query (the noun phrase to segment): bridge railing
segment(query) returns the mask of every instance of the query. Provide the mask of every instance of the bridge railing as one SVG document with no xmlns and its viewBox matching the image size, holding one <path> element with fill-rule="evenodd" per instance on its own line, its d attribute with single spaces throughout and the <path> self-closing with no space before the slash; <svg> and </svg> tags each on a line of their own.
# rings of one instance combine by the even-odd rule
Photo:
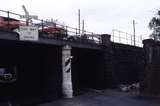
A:
<svg viewBox="0 0 160 106">
<path fill-rule="evenodd" d="M 26 22 L 26 19 L 19 18 L 23 15 L 12 12 L 3 10 L 0 10 L 0 16 L 6 19 L 5 20 L 4 22 L 0 17 L 0 29 L 16 31 L 19 31 L 19 26 L 24 25 L 24 26 L 28 24 L 32 26 L 37 26 L 39 30 L 40 35 L 39 36 L 45 37 L 50 39 L 53 38 L 61 39 L 66 40 L 89 42 L 95 43 L 97 44 L 101 44 L 101 38 L 100 34 L 95 34 L 95 33 L 84 30 L 83 30 L 76 28 L 68 26 L 58 22 L 59 21 L 54 20 L 50 19 L 52 20 L 35 19 L 31 19 L 33 20 Z"/>
<path fill-rule="evenodd" d="M 143 45 L 142 40 L 143 42 L 143 38 L 144 39 L 142 35 L 139 36 L 135 35 L 135 39 L 134 40 L 134 36 L 131 34 L 121 31 L 114 29 L 112 30 L 111 39 L 112 43 L 113 42 L 125 44 L 135 46 L 142 47 Z"/>
</svg>

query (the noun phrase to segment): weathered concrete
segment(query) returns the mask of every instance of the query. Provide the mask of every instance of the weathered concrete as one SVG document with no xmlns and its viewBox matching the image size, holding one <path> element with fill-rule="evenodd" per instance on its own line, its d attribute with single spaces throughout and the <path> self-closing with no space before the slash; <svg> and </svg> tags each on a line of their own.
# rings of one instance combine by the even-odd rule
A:
<svg viewBox="0 0 160 106">
<path fill-rule="evenodd" d="M 155 41 L 152 39 L 148 39 L 143 41 L 144 45 L 145 55 L 146 64 L 145 62 L 145 77 L 143 83 L 141 85 L 141 92 L 143 95 L 152 96 L 160 96 L 160 83 L 159 85 L 160 77 L 160 42 Z"/>
<path fill-rule="evenodd" d="M 72 82 L 71 69 L 71 46 L 67 45 L 66 45 L 62 47 L 62 93 L 65 99 L 66 98 L 72 98 L 73 96 Z"/>
<path fill-rule="evenodd" d="M 142 81 L 144 77 L 144 70 L 145 60 L 145 56 L 143 48 L 131 46 L 122 44 L 112 43 L 112 50 L 113 52 L 112 57 L 113 55 L 112 62 L 114 64 L 112 64 L 114 67 L 113 71 L 115 76 L 114 76 L 117 83 L 118 84 L 130 84 Z"/>
<path fill-rule="evenodd" d="M 14 65 L 18 66 L 17 67 L 17 81 L 12 83 L 4 83 L 6 84 L 1 83 L 0 86 L 0 94 L 1 99 L 9 100 L 17 102 L 22 102 L 28 99 L 27 103 L 32 102 L 42 101 L 49 100 L 53 100 L 61 97 L 61 91 L 62 85 L 61 87 L 62 82 L 61 55 L 61 49 L 62 48 L 53 46 L 45 45 L 36 45 L 26 43 L 22 43 L 7 41 L 1 41 L 0 44 L 0 50 L 1 48 L 0 57 L 0 65 L 1 67 L 5 66 L 8 68 L 9 66 L 12 71 Z"/>
<path fill-rule="evenodd" d="M 37 41 L 20 41 L 19 38 L 19 34 L 12 31 L 6 31 L 0 30 L 0 40 L 6 40 L 15 41 L 23 43 L 27 43 L 42 44 L 47 45 L 58 46 L 71 45 L 72 47 L 81 48 L 91 49 L 95 50 L 99 50 L 102 48 L 99 45 L 92 41 L 93 42 L 90 42 L 84 39 L 75 40 L 71 41 L 66 39 L 58 38 L 43 37 L 39 36 L 39 40 Z"/>
<path fill-rule="evenodd" d="M 105 88 L 112 87 L 116 87 L 120 85 L 118 84 L 130 84 L 140 82 L 143 80 L 144 76 L 144 64 L 145 59 L 144 52 L 143 48 L 127 45 L 115 43 L 111 42 L 110 37 L 110 36 L 105 34 L 105 35 L 102 36 L 102 43 L 103 47 L 101 52 L 103 53 L 103 59 L 101 59 L 103 65 L 100 67 L 103 67 L 102 70 L 101 70 L 104 75 L 104 81 L 106 82 L 105 87 Z"/>
<path fill-rule="evenodd" d="M 115 87 L 116 84 L 115 81 L 114 71 L 113 66 L 114 68 L 113 59 L 113 53 L 112 44 L 110 38 L 111 40 L 111 35 L 105 34 L 103 34 L 102 37 L 102 52 L 101 50 L 102 54 L 102 57 L 101 62 L 102 60 L 101 71 L 103 72 L 101 72 L 103 76 L 101 76 L 103 80 L 103 89 L 113 87 Z"/>
<path fill-rule="evenodd" d="M 0 48 L 3 52 L 0 52 L 0 63 L 1 65 L 5 64 L 9 67 L 17 66 L 18 75 L 18 79 L 16 83 L 10 84 L 0 84 L 1 88 L 1 97 L 5 96 L 5 99 L 13 99 L 13 101 L 25 102 L 29 104 L 30 103 L 38 102 L 48 100 L 53 100 L 61 97 L 62 95 L 62 51 L 63 44 L 69 44 L 67 43 L 63 43 L 59 45 L 53 44 L 52 39 L 49 44 L 47 39 L 45 39 L 45 43 L 39 42 L 27 42 L 19 41 L 15 39 L 10 40 L 6 40 L 2 39 L 0 43 Z M 124 83 L 131 83 L 136 82 L 141 80 L 140 78 L 143 66 L 141 66 L 143 63 L 143 49 L 120 44 L 115 44 L 110 41 L 110 35 L 103 34 L 102 37 L 102 45 L 98 45 L 94 46 L 95 44 L 89 46 L 99 47 L 97 49 L 90 47 L 82 48 L 85 46 L 85 42 L 81 47 L 72 45 L 71 55 L 73 56 L 72 63 L 72 75 L 73 91 L 76 96 L 77 91 L 83 89 L 89 88 L 98 89 L 105 89 L 111 87 L 115 87 L 119 85 L 117 84 Z M 28 100 L 27 102 L 24 100 Z M 10 66 L 7 65 L 10 64 Z"/>
</svg>

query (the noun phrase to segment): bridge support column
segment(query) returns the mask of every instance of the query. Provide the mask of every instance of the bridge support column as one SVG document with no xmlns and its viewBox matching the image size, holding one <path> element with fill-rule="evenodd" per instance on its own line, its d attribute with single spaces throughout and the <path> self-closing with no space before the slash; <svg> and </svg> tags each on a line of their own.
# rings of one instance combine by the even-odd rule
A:
<svg viewBox="0 0 160 106">
<path fill-rule="evenodd" d="M 143 47 L 143 48 L 145 52 L 145 74 L 144 79 L 140 86 L 140 91 L 141 95 L 148 96 L 160 96 L 160 83 L 159 85 L 160 79 L 160 42 L 157 42 L 152 39 L 147 39 L 143 41 L 144 46 Z"/>
<path fill-rule="evenodd" d="M 72 82 L 71 73 L 71 57 L 72 59 L 71 52 L 71 46 L 67 45 L 66 45 L 62 47 L 62 72 L 63 70 L 62 75 L 62 93 L 65 99 L 66 98 L 72 98 L 73 96 Z"/>
<path fill-rule="evenodd" d="M 116 86 L 114 73 L 113 70 L 114 72 L 113 67 L 114 67 L 113 64 L 113 52 L 110 37 L 111 39 L 111 35 L 105 34 L 103 34 L 101 35 L 102 39 L 102 46 L 103 46 L 102 50 L 103 60 L 100 61 L 103 61 L 103 66 L 102 64 L 103 69 L 102 67 L 103 72 L 104 88 L 108 88 L 109 87 L 111 88 Z"/>
</svg>

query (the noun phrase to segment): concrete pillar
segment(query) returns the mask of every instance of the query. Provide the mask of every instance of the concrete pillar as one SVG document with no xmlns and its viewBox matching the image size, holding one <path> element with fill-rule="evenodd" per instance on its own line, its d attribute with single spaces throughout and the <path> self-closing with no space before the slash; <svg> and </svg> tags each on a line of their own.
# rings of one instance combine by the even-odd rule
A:
<svg viewBox="0 0 160 106">
<path fill-rule="evenodd" d="M 102 45 L 103 45 L 107 46 L 111 44 L 111 38 L 110 40 L 111 36 L 112 35 L 107 34 L 103 34 L 101 35 Z"/>
<path fill-rule="evenodd" d="M 143 40 L 143 44 L 144 44 L 143 48 L 145 51 L 146 57 L 145 55 L 146 61 L 147 65 L 148 64 L 152 63 L 153 49 L 155 42 L 153 39 L 145 39 L 147 40 Z"/>
<path fill-rule="evenodd" d="M 113 53 L 113 49 L 111 39 L 111 35 L 107 34 L 103 34 L 101 35 L 102 45 L 102 55 L 103 59 L 101 59 L 102 64 L 101 67 L 103 67 L 101 71 L 102 72 L 102 76 L 101 79 L 103 78 L 104 85 L 102 86 L 105 88 L 112 88 L 116 86 L 116 83 L 114 73 L 114 67 L 115 67 L 113 63 L 114 61 Z"/>
<path fill-rule="evenodd" d="M 65 99 L 66 98 L 72 98 L 73 96 L 72 82 L 71 73 L 71 56 L 72 58 L 71 53 L 71 46 L 67 45 L 66 45 L 62 47 L 62 72 L 63 70 L 62 75 L 62 93 Z"/>
<path fill-rule="evenodd" d="M 140 91 L 141 95 L 150 96 L 160 96 L 160 83 L 159 85 L 160 77 L 160 42 L 157 42 L 152 39 L 146 39 L 148 40 L 144 40 L 143 43 L 144 44 L 143 48 L 145 52 L 145 76 L 143 81 L 140 86 Z"/>
</svg>

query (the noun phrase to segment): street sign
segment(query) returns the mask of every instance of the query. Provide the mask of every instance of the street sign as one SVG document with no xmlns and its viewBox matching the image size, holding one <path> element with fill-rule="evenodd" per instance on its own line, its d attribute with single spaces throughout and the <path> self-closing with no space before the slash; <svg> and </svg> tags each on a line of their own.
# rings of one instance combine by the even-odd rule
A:
<svg viewBox="0 0 160 106">
<path fill-rule="evenodd" d="M 20 26 L 20 40 L 28 40 L 37 41 L 38 39 L 38 34 L 39 36 L 38 32 L 38 28 L 34 26 Z"/>
<path fill-rule="evenodd" d="M 20 15 L 20 18 L 23 19 L 23 18 L 28 19 L 33 19 L 38 20 L 38 16 L 34 15 L 28 15 L 30 16 L 24 15 Z"/>
</svg>

